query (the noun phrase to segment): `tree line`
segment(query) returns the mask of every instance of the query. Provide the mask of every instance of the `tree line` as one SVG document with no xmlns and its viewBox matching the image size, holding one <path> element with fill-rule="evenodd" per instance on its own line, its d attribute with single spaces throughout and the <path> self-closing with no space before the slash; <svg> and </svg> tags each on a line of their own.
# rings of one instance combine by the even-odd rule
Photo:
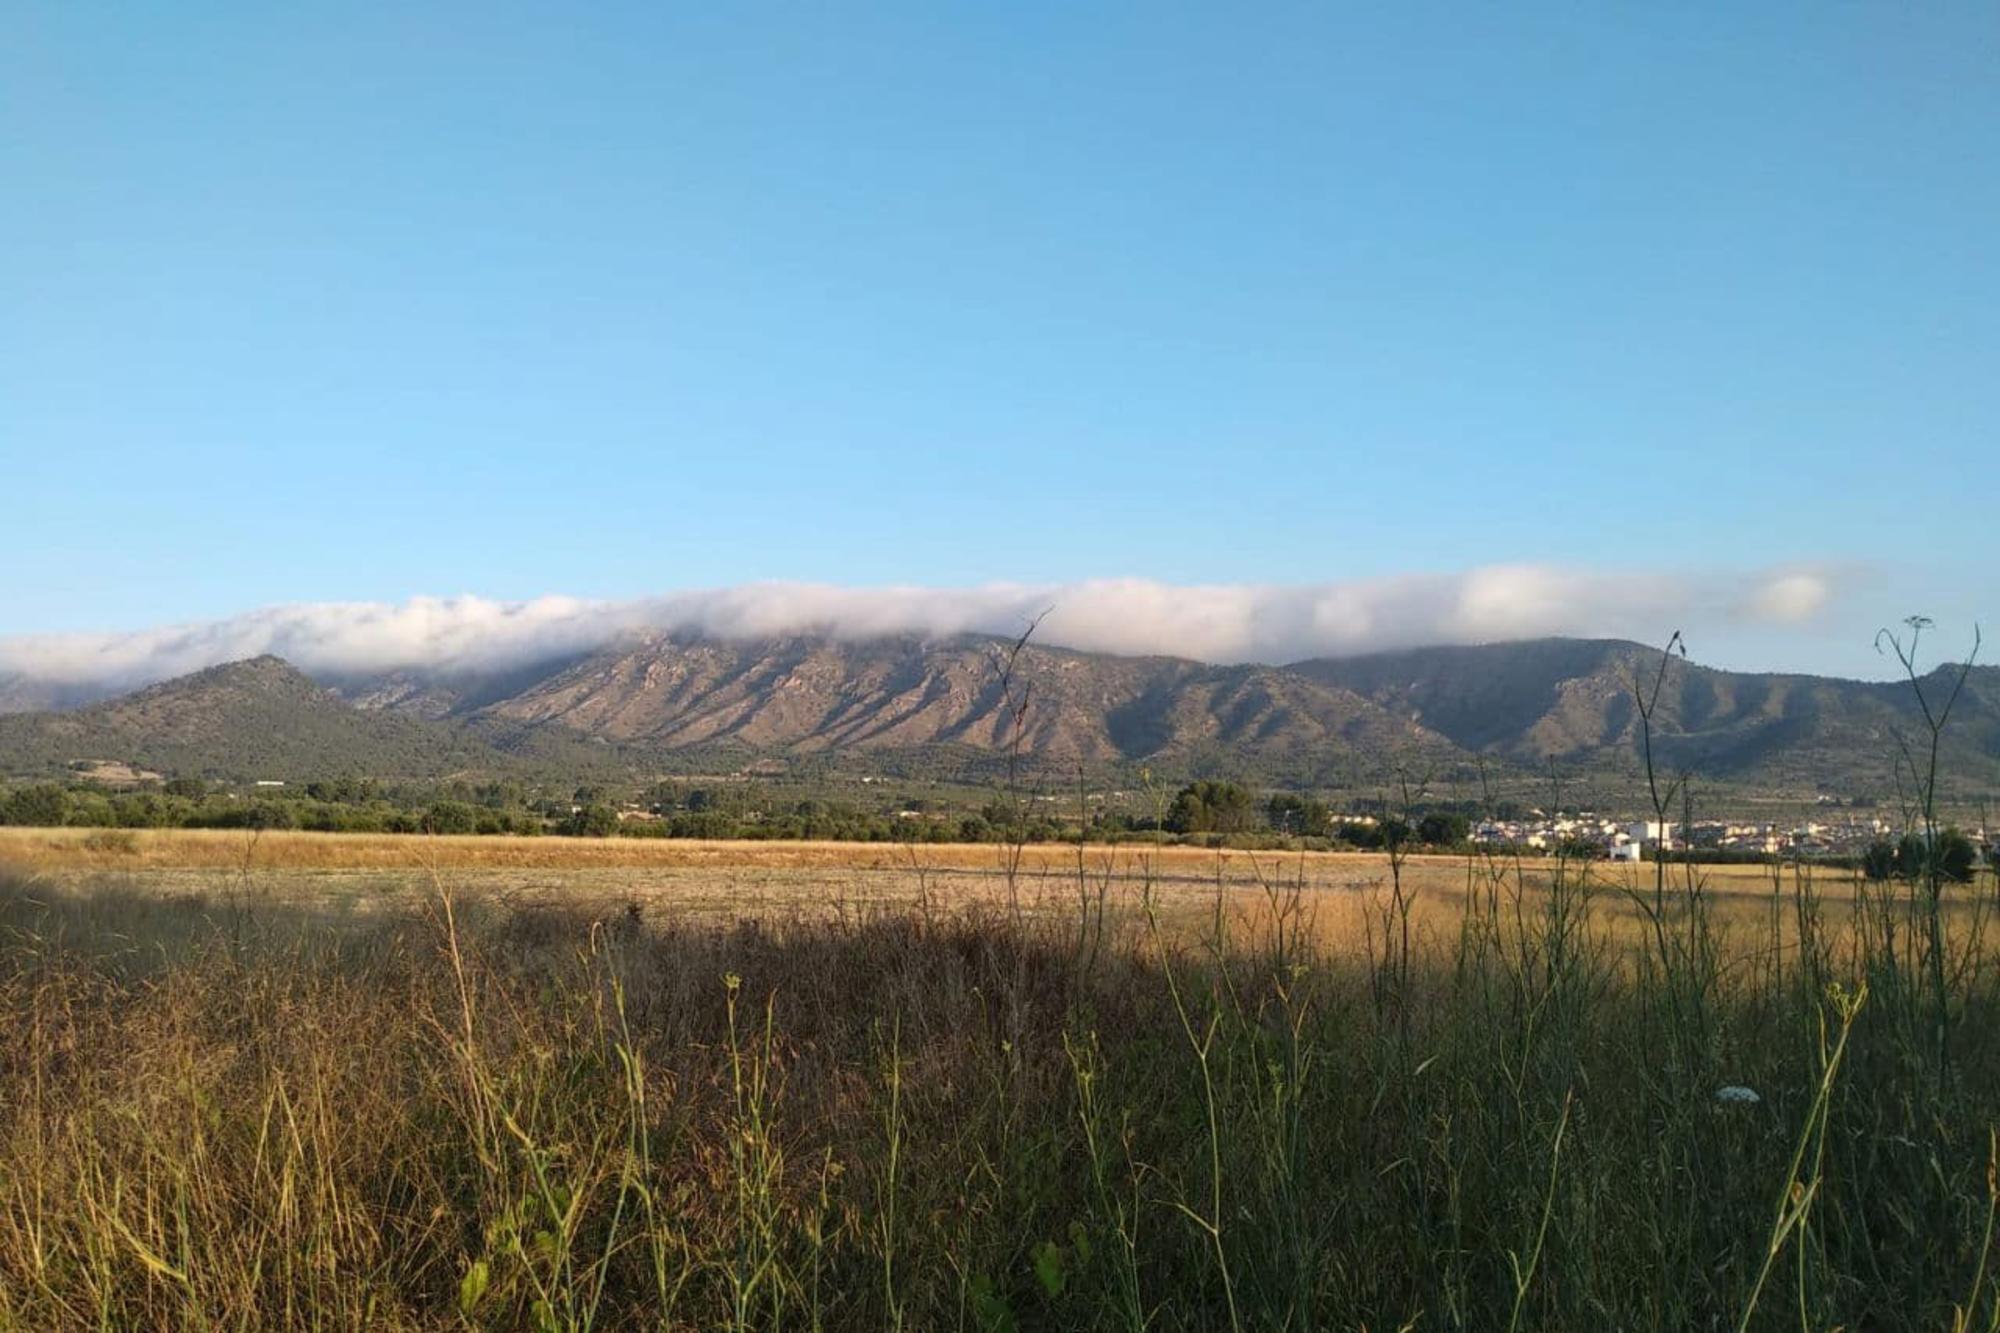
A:
<svg viewBox="0 0 2000 1333">
<path fill-rule="evenodd" d="M 669 779 L 637 792 L 590 785 L 556 792 L 532 791 L 510 782 L 403 785 L 351 777 L 323 779 L 281 789 L 230 791 L 200 778 L 180 777 L 121 791 L 90 782 L 37 782 L 0 787 L 0 824 L 41 827 L 266 829 L 364 833 L 950 842 L 1159 840 L 1247 846 L 1454 847 L 1465 844 L 1471 822 L 1458 811 L 1435 810 L 1403 816 L 1342 814 L 1317 797 L 1281 793 L 1263 798 L 1242 783 L 1212 779 L 1190 782 L 1149 809 L 1070 809 L 1051 795 L 996 795 L 975 804 L 906 795 L 869 806 L 853 799 L 749 783 L 699 784 Z"/>
</svg>

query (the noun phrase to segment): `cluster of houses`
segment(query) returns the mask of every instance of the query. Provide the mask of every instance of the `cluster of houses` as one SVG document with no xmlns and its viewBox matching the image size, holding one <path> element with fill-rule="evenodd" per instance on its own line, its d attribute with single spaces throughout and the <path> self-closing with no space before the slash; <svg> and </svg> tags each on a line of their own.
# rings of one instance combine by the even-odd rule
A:
<svg viewBox="0 0 2000 1333">
<path fill-rule="evenodd" d="M 1763 854 L 1821 855 L 1859 852 L 1872 842 L 1895 835 L 1891 823 L 1879 818 L 1833 822 L 1810 820 L 1792 824 L 1715 822 L 1696 825 L 1693 834 L 1696 845 Z"/>
<path fill-rule="evenodd" d="M 1614 819 L 1587 812 L 1546 814 L 1537 810 L 1518 820 L 1489 820 L 1476 825 L 1472 834 L 1474 841 L 1533 850 L 1551 850 L 1564 846 L 1596 846 L 1612 860 L 1639 861 L 1649 848 L 1709 850 L 1760 855 L 1817 856 L 1858 854 L 1872 843 L 1897 837 L 1898 827 L 1879 817 L 1831 820 L 1767 821 L 1701 820 L 1682 828 L 1672 822 Z M 1966 830 L 1976 844 L 1987 845 L 1992 840 L 1986 828 Z"/>
<path fill-rule="evenodd" d="M 1515 847 L 1533 851 L 1545 851 L 1567 846 L 1597 846 L 1612 860 L 1640 861 L 1644 847 L 1676 848 L 1674 823 L 1670 822 L 1613 819 L 1589 812 L 1545 814 L 1535 809 L 1519 820 L 1487 820 L 1474 825 L 1471 837 L 1476 842 Z"/>
</svg>

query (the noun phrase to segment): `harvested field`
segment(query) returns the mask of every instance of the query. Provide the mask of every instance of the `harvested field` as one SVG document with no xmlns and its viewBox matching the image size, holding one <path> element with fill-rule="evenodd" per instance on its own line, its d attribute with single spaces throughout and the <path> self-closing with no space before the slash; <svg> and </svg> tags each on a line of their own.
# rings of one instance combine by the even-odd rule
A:
<svg viewBox="0 0 2000 1333">
<path fill-rule="evenodd" d="M 1394 876 L 1386 854 L 1257 852 L 1146 845 L 1031 845 L 1017 850 L 990 844 L 906 845 L 787 841 L 539 838 L 165 830 L 121 831 L 109 838 L 89 829 L 0 829 L 0 864 L 35 882 L 71 888 L 110 884 L 142 893 L 215 896 L 225 889 L 265 904 L 308 909 L 328 918 L 408 905 L 447 891 L 463 898 L 606 911 L 634 902 L 656 918 L 688 921 L 795 920 L 908 910 L 942 912 L 978 907 L 1060 915 L 1076 911 L 1080 893 L 1118 915 L 1132 916 L 1148 893 L 1170 923 L 1207 924 L 1219 899 L 1231 919 L 1250 927 L 1264 915 L 1275 890 L 1303 890 L 1315 927 L 1336 940 L 1360 935 L 1393 898 Z M 1547 884 L 1558 863 L 1538 858 L 1491 860 L 1460 855 L 1411 855 L 1402 862 L 1401 881 L 1415 931 L 1432 936 L 1456 930 L 1468 900 L 1500 874 L 1534 894 Z M 1733 865 L 1698 868 L 1721 923 L 1768 927 L 1775 881 L 1768 867 Z M 1627 929 L 1637 921 L 1629 894 L 1651 892 L 1652 867 L 1571 865 L 1595 896 L 1602 928 Z M 1835 905 L 1853 900 L 1852 872 L 1828 869 L 1812 876 L 1815 889 Z M 1787 866 L 1776 885 L 1787 893 L 1800 872 Z"/>
</svg>

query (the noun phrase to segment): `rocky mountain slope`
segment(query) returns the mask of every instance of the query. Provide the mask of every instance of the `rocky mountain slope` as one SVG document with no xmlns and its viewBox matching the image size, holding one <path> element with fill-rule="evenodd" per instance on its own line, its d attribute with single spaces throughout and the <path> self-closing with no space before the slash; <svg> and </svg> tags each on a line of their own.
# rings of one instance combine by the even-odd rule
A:
<svg viewBox="0 0 2000 1333">
<path fill-rule="evenodd" d="M 1902 745 L 1924 734 L 1921 710 L 1909 682 L 1866 682 L 1805 675 L 1727 672 L 1674 658 L 1662 679 L 1660 650 L 1622 641 L 1555 639 L 1471 647 L 1434 648 L 1298 664 L 1293 670 L 1317 681 L 1343 686 L 1473 752 L 1530 768 L 1555 761 L 1583 774 L 1633 769 L 1639 753 L 1638 691 L 1659 690 L 1653 721 L 1656 759 L 1663 768 L 1775 788 L 1893 790 Z M 2000 788 L 2000 668 L 1974 667 L 1946 728 L 1944 770 L 1959 787 Z M 1920 683 L 1935 705 L 1950 697 L 1957 669 L 1940 667 Z"/>
<path fill-rule="evenodd" d="M 693 756 L 812 756 L 864 766 L 920 755 L 931 771 L 990 763 L 1010 748 L 1054 770 L 1150 765 L 1165 775 L 1201 772 L 1327 784 L 1379 782 L 1402 770 L 1456 783 L 1481 772 L 1520 779 L 1555 765 L 1576 779 L 1628 782 L 1638 770 L 1638 716 L 1632 685 L 1655 679 L 1658 651 L 1619 641 L 1556 640 L 1416 650 L 1285 666 L 1212 666 L 1170 657 L 1129 658 L 1029 645 L 1002 680 L 1008 644 L 987 638 L 843 640 L 811 635 L 736 642 L 660 634 L 630 639 L 583 658 L 473 677 L 406 672 L 315 682 L 273 657 L 231 664 L 81 708 L 0 717 L 0 772 L 43 772 L 79 760 L 124 760 L 167 771 L 284 778 L 344 773 L 416 778 L 536 767 L 543 772 L 641 772 Z M 1902 741 L 1921 734 L 1921 717 L 1909 685 L 1721 671 L 1676 659 L 1669 663 L 1654 720 L 1659 763 L 1739 785 L 1791 792 L 1893 792 Z M 1944 747 L 1945 775 L 1960 793 L 2000 791 L 2000 669 L 1976 668 L 1966 683 Z M 1923 682 L 1935 700 L 1949 685 L 1942 672 Z"/>
<path fill-rule="evenodd" d="M 929 641 L 909 637 L 853 642 L 807 637 L 739 643 L 662 636 L 638 640 L 583 660 L 508 699 L 473 710 L 474 715 L 536 726 L 557 726 L 619 742 L 672 747 L 724 743 L 762 750 L 892 750 L 945 745 L 992 751 L 1018 743 L 1024 753 L 1053 761 L 1099 763 L 1223 749 L 1254 759 L 1316 751 L 1358 755 L 1413 751 L 1443 756 L 1455 747 L 1343 687 L 1275 668 L 1206 666 L 1173 658 L 1128 658 L 1030 646 L 1014 661 L 1011 680 L 1003 683 L 1008 645 L 978 636 Z M 1026 699 L 1017 729 L 1009 710 Z"/>
</svg>

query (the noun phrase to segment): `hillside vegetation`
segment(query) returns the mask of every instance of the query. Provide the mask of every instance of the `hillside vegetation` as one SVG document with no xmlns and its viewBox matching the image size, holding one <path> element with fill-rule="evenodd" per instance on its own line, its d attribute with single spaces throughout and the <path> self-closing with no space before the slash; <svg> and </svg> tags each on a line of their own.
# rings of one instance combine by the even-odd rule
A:
<svg viewBox="0 0 2000 1333">
<path fill-rule="evenodd" d="M 387 712 L 361 712 L 274 656 L 223 665 L 74 711 L 0 717 L 0 754 L 15 771 L 62 766 L 83 758 L 118 758 L 164 772 L 254 778 L 293 779 L 332 771 L 432 776 L 505 761 L 458 728 Z"/>
</svg>

